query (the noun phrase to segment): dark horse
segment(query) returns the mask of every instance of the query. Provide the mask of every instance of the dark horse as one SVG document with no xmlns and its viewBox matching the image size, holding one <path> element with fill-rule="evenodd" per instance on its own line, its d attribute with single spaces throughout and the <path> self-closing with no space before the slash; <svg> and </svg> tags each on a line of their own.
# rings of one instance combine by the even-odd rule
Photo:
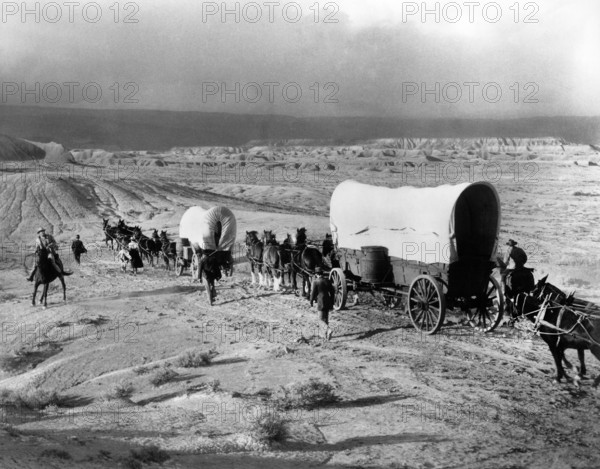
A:
<svg viewBox="0 0 600 469">
<path fill-rule="evenodd" d="M 66 288 L 63 276 L 58 274 L 48 257 L 48 251 L 45 247 L 41 247 L 36 251 L 37 259 L 37 267 L 34 276 L 34 289 L 32 299 L 32 305 L 35 306 L 36 302 L 36 296 L 39 285 L 43 285 L 43 290 L 41 295 L 39 301 L 42 302 L 45 309 L 47 306 L 47 297 L 49 284 L 53 282 L 57 278 L 59 279 L 62 285 L 63 293 L 63 300 L 66 304 Z"/>
<path fill-rule="evenodd" d="M 547 282 L 548 275 L 539 281 L 532 293 L 540 302 L 547 298 L 552 304 L 557 303 L 561 305 L 571 306 L 574 300 L 573 294 L 568 295 L 555 286 Z M 584 358 L 585 350 L 589 350 L 589 342 L 583 340 L 571 335 L 564 335 L 559 337 L 558 342 L 559 349 L 562 349 L 562 359 L 565 365 L 572 370 L 574 369 L 570 362 L 566 358 L 564 354 L 564 350 L 569 348 L 577 350 L 580 364 L 578 375 L 582 378 L 586 374 L 586 370 Z"/>
<path fill-rule="evenodd" d="M 174 269 L 176 266 L 177 253 L 176 250 L 176 243 L 169 240 L 166 231 L 160 231 L 161 252 L 167 271 L 170 270 L 170 259 L 174 260 L 173 261 Z"/>
<path fill-rule="evenodd" d="M 150 265 L 153 265 L 153 261 L 154 257 L 159 258 L 162 248 L 162 244 L 159 237 L 156 229 L 154 229 L 153 234 L 151 238 L 147 236 L 143 235 L 140 227 L 136 226 L 133 230 L 133 239 L 136 240 L 140 248 L 141 253 L 143 257 L 147 260 Z"/>
<path fill-rule="evenodd" d="M 270 231 L 265 230 L 263 238 L 264 247 L 263 252 L 263 261 L 265 268 L 265 278 L 266 286 L 269 287 L 272 280 L 274 291 L 280 291 L 280 285 L 283 284 L 283 265 L 281 259 L 281 253 L 279 244 L 276 239 L 276 236 Z"/>
<path fill-rule="evenodd" d="M 515 299 L 515 307 L 516 313 L 526 317 L 537 325 L 537 331 L 542 339 L 547 343 L 554 359 L 557 371 L 556 382 L 560 383 L 563 377 L 569 382 L 573 381 L 566 373 L 562 365 L 563 361 L 569 368 L 573 369 L 569 362 L 565 360 L 564 351 L 568 348 L 578 349 L 582 375 L 585 371 L 583 356 L 584 350 L 589 349 L 600 361 L 600 318 L 578 312 L 567 305 L 571 300 L 569 296 L 563 294 L 555 297 L 557 291 L 561 293 L 557 288 L 546 283 L 546 276 L 537 283 L 532 295 L 520 292 Z M 600 374 L 594 381 L 593 386 L 596 387 L 600 381 Z M 563 305 L 550 298 L 560 298 Z M 579 375 L 575 380 L 575 384 L 578 385 Z"/>
<path fill-rule="evenodd" d="M 251 272 L 251 283 L 252 285 L 256 284 L 255 269 L 256 267 L 258 271 L 259 281 L 259 286 L 263 286 L 264 282 L 262 272 L 264 243 L 259 239 L 257 231 L 246 231 L 246 237 L 245 241 L 246 251 L 246 256 L 250 262 Z"/>
<path fill-rule="evenodd" d="M 298 290 L 296 275 L 301 275 L 303 280 L 302 291 L 302 296 L 309 297 L 311 288 L 311 278 L 315 268 L 323 266 L 323 257 L 317 246 L 307 245 L 306 228 L 298 228 L 296 235 L 296 242 L 292 250 L 292 283 L 294 291 Z"/>
<path fill-rule="evenodd" d="M 111 250 L 114 250 L 114 243 L 117 239 L 118 231 L 116 226 L 109 226 L 109 219 L 103 219 L 103 231 L 105 235 L 105 243 L 107 247 L 110 240 Z"/>
</svg>

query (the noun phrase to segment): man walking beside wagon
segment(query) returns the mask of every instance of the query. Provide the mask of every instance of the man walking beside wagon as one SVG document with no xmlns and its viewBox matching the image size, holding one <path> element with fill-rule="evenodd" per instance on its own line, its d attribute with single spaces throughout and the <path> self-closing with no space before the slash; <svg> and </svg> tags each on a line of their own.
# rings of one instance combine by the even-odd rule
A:
<svg viewBox="0 0 600 469">
<path fill-rule="evenodd" d="M 311 288 L 310 305 L 313 306 L 313 302 L 317 301 L 317 307 L 319 314 L 319 320 L 325 325 L 325 339 L 329 341 L 334 333 L 329 326 L 329 312 L 333 309 L 335 294 L 333 285 L 329 278 L 323 276 L 323 271 L 321 267 L 315 267 L 315 278 L 312 283 Z"/>
</svg>

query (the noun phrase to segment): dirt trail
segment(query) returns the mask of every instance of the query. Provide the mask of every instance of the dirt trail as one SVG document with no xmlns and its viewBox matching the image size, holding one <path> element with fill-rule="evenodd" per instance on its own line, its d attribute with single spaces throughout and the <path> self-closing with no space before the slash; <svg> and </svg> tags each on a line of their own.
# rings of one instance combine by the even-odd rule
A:
<svg viewBox="0 0 600 469">
<path fill-rule="evenodd" d="M 523 330 L 504 327 L 486 336 L 452 322 L 433 338 L 417 333 L 401 310 L 388 310 L 370 295 L 362 295 L 357 306 L 331 316 L 336 335 L 329 344 L 315 337 L 316 317 L 307 302 L 290 293 L 274 293 L 252 286 L 242 264 L 234 276 L 219 283 L 216 306 L 208 306 L 202 287 L 161 268 L 148 267 L 138 277 L 122 273 L 100 237 L 101 216 L 122 216 L 146 230 L 155 227 L 175 233 L 182 211 L 208 194 L 230 203 L 238 218 L 238 231 L 274 228 L 279 236 L 305 225 L 315 238 L 327 231 L 327 197 L 336 185 L 308 179 L 292 184 L 225 184 L 216 180 L 182 184 L 185 170 L 147 170 L 138 181 L 63 182 L 44 181 L 27 188 L 14 180 L 0 191 L 0 209 L 15 211 L 10 230 L 4 232 L 0 270 L 0 389 L 22 389 L 34 386 L 56 391 L 66 399 L 66 406 L 31 412 L 2 409 L 0 432 L 0 467 L 114 468 L 133 448 L 156 443 L 172 456 L 164 467 L 301 468 L 305 467 L 510 468 L 591 468 L 600 466 L 598 448 L 600 404 L 588 378 L 580 388 L 553 384 L 554 366 L 545 344 Z M 501 241 L 516 237 L 527 249 L 537 278 L 550 272 L 550 281 L 589 300 L 600 302 L 597 238 L 593 236 L 598 217 L 596 196 L 597 186 L 598 168 L 540 164 L 537 184 L 515 183 L 509 172 L 497 183 L 503 210 Z M 34 198 L 53 206 L 45 212 L 65 247 L 72 233 L 80 232 L 90 251 L 78 268 L 66 254 L 65 262 L 77 272 L 68 279 L 68 304 L 62 305 L 56 284 L 50 289 L 48 310 L 30 307 L 31 284 L 24 281 L 27 248 L 19 247 L 41 221 L 32 215 Z M 269 448 L 252 437 L 249 427 L 256 413 L 273 409 L 260 393 L 314 378 L 331 383 L 342 400 L 336 404 L 291 415 L 289 440 Z M 341 166 L 336 176 L 389 185 L 411 184 L 426 185 L 414 175 L 405 182 L 395 173 L 362 169 L 364 161 Z M 217 352 L 210 367 L 178 368 L 176 358 L 188 350 Z M 172 381 L 155 388 L 149 378 L 168 362 L 177 375 Z M 133 389 L 130 399 L 106 401 L 105 396 L 120 382 L 130 382 Z M 588 354 L 588 375 L 600 374 L 600 364 Z M 46 449 L 65 450 L 72 459 L 56 459 Z"/>
<path fill-rule="evenodd" d="M 288 293 L 277 294 L 252 287 L 243 271 L 220 284 L 217 304 L 210 308 L 200 286 L 153 267 L 137 277 L 120 273 L 107 252 L 105 259 L 85 263 L 69 281 L 69 303 L 63 306 L 56 288 L 51 292 L 48 310 L 28 306 L 29 288 L 13 278 L 15 270 L 0 271 L 2 286 L 8 284 L 16 297 L 4 302 L 1 387 L 17 389 L 34 382 L 46 389 L 55 389 L 68 398 L 70 408 L 55 408 L 36 413 L 3 413 L 8 426 L 0 435 L 3 467 L 11 467 L 13 459 L 31 467 L 48 467 L 48 458 L 40 456 L 44 448 L 64 448 L 74 459 L 60 463 L 61 467 L 111 467 L 133 447 L 155 443 L 171 453 L 169 467 L 205 464 L 251 467 L 304 467 L 308 462 L 329 467 L 595 467 L 599 462 L 593 448 L 597 440 L 598 398 L 586 379 L 581 390 L 552 383 L 553 366 L 545 344 L 516 329 L 502 328 L 486 337 L 463 326 L 447 326 L 438 337 L 418 334 L 401 311 L 387 309 L 366 294 L 357 307 L 333 315 L 336 337 L 328 344 L 313 336 L 316 325 L 314 310 L 303 300 Z M 293 416 L 291 440 L 268 450 L 248 436 L 249 409 L 267 409 L 269 405 L 256 397 L 256 392 L 306 380 L 314 376 L 334 385 L 341 403 Z M 134 369 L 171 362 L 184 351 L 197 349 L 219 352 L 211 366 L 193 369 L 173 368 L 180 374 L 176 380 L 157 388 L 150 385 L 148 375 L 137 375 Z M 129 401 L 105 401 L 103 396 L 122 379 L 131 382 L 135 389 Z M 214 453 L 250 451 L 251 459 L 221 455 Z M 26 349 L 30 353 L 20 362 L 11 351 Z M 600 373 L 600 367 L 590 357 L 589 374 Z M 216 393 L 205 387 L 215 379 L 221 383 Z M 309 343 L 295 341 L 303 335 Z"/>
</svg>

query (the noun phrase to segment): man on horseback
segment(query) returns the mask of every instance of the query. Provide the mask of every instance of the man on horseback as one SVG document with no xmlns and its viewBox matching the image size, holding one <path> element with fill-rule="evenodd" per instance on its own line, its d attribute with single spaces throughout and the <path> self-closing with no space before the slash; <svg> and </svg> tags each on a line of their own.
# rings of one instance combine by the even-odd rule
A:
<svg viewBox="0 0 600 469">
<path fill-rule="evenodd" d="M 40 227 L 37 232 L 36 243 L 36 254 L 40 249 L 45 248 L 48 252 L 48 258 L 59 277 L 65 275 L 71 275 L 73 272 L 65 272 L 62 262 L 60 259 L 57 251 L 58 245 L 52 235 L 47 234 L 44 228 Z M 36 262 L 30 274 L 27 278 L 28 281 L 32 282 L 38 266 L 37 257 L 36 255 Z"/>
</svg>

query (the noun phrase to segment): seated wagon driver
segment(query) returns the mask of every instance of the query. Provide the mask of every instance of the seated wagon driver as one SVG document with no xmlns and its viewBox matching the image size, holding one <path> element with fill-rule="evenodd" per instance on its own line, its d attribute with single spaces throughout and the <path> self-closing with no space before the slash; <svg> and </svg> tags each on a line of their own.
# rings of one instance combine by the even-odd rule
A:
<svg viewBox="0 0 600 469">
<path fill-rule="evenodd" d="M 56 271 L 58 275 L 71 275 L 71 272 L 65 272 L 57 251 L 58 245 L 52 235 L 46 233 L 44 228 L 40 227 L 37 232 L 36 243 L 36 253 L 43 247 L 47 249 L 48 253 L 48 258 L 51 264 Z M 36 261 L 30 274 L 27 278 L 28 281 L 33 281 L 34 276 L 38 265 L 36 257 Z"/>
<path fill-rule="evenodd" d="M 524 292 L 532 290 L 534 286 L 533 276 L 530 269 L 524 268 L 528 258 L 524 250 L 520 248 L 515 240 L 511 239 L 505 244 L 509 247 L 501 263 L 502 267 L 502 283 L 506 292 L 513 294 L 523 291 Z"/>
</svg>

